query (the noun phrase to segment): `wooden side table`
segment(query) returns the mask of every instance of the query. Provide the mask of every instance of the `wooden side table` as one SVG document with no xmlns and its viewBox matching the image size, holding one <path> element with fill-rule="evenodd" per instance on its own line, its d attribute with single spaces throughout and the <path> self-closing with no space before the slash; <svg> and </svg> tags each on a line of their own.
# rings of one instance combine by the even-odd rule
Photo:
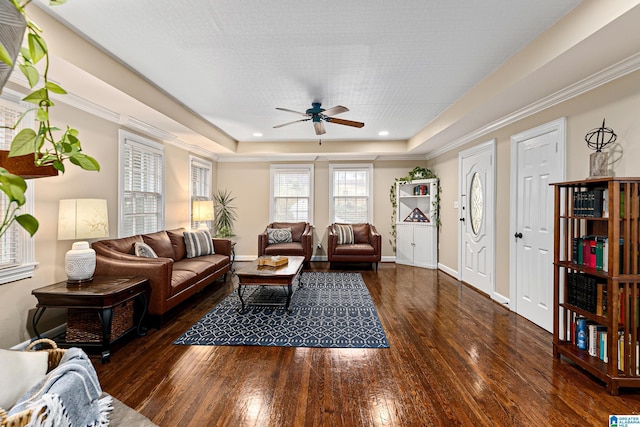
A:
<svg viewBox="0 0 640 427">
<path fill-rule="evenodd" d="M 142 322 L 146 313 L 148 303 L 145 293 L 149 285 L 148 279 L 144 277 L 95 276 L 93 281 L 82 285 L 69 284 L 65 281 L 33 290 L 32 293 L 38 300 L 37 308 L 32 321 L 33 329 L 39 338 L 40 334 L 37 329 L 37 324 L 47 308 L 58 308 L 95 310 L 102 329 L 102 340 L 98 342 L 62 342 L 61 346 L 100 347 L 102 354 L 102 362 L 107 363 L 110 358 L 110 345 L 118 339 L 135 329 L 140 337 L 146 334 L 146 329 L 142 327 Z M 133 326 L 119 336 L 112 339 L 111 334 L 114 308 L 130 301 L 139 302 L 139 310 L 134 310 Z M 135 311 L 139 312 L 136 326 Z"/>
</svg>

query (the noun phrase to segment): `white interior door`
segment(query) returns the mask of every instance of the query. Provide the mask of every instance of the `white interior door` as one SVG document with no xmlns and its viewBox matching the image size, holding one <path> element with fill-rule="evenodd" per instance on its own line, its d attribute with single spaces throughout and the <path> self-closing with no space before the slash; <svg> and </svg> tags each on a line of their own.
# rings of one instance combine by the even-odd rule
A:
<svg viewBox="0 0 640 427">
<path fill-rule="evenodd" d="M 460 279 L 494 298 L 495 284 L 494 280 L 495 256 L 495 139 L 488 142 L 464 151 L 459 154 L 460 187 L 459 192 L 459 234 L 460 238 L 459 251 L 459 265 Z"/>
<path fill-rule="evenodd" d="M 564 180 L 565 171 L 564 161 L 565 141 L 565 119 L 560 119 L 511 137 L 512 148 L 511 249 L 511 255 L 515 257 L 515 262 L 510 262 L 512 283 L 510 299 L 516 306 L 511 309 L 547 330 L 552 332 L 553 324 L 553 253 L 554 223 L 553 188 L 548 184 Z"/>
</svg>

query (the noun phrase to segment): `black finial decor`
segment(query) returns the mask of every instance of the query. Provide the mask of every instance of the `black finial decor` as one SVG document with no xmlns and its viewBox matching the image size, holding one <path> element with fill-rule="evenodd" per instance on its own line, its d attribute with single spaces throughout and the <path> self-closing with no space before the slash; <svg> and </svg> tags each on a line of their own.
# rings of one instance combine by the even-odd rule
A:
<svg viewBox="0 0 640 427">
<path fill-rule="evenodd" d="M 612 143 L 616 141 L 617 137 L 616 133 L 611 128 L 605 127 L 605 119 L 603 119 L 602 127 L 593 129 L 586 134 L 585 139 L 589 148 L 593 149 L 597 152 L 601 152 L 603 148 Z"/>
<path fill-rule="evenodd" d="M 585 141 L 587 142 L 587 146 L 596 151 L 590 155 L 590 173 L 589 178 L 599 178 L 609 176 L 608 163 L 608 152 L 602 152 L 602 149 L 616 141 L 617 137 L 616 133 L 612 129 L 605 126 L 605 119 L 603 119 L 602 126 L 591 130 L 585 136 Z"/>
</svg>

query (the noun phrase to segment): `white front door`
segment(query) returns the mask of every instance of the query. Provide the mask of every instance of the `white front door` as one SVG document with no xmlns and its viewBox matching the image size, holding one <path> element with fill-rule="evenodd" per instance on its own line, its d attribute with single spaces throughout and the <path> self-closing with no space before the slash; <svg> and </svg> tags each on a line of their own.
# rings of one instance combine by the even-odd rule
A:
<svg viewBox="0 0 640 427">
<path fill-rule="evenodd" d="M 512 136 L 511 140 L 512 160 L 511 237 L 511 254 L 516 258 L 511 264 L 511 299 L 516 307 L 510 307 L 519 314 L 545 329 L 551 332 L 553 327 L 553 272 L 554 216 L 553 188 L 548 184 L 564 180 L 565 124 L 564 118 Z"/>
<path fill-rule="evenodd" d="M 495 249 L 494 240 L 495 218 L 495 140 L 493 140 L 464 151 L 459 154 L 460 187 L 459 192 L 459 234 L 460 238 L 459 249 L 459 265 L 460 279 L 494 298 L 494 283 Z"/>
</svg>

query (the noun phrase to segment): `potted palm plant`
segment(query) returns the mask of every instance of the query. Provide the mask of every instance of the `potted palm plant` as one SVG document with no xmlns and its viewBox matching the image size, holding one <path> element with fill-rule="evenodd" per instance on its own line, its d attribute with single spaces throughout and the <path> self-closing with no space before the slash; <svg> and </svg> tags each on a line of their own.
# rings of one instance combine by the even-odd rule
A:
<svg viewBox="0 0 640 427">
<path fill-rule="evenodd" d="M 6 231 L 6 227 L 15 221 L 32 235 L 36 232 L 38 224 L 36 219 L 29 215 L 19 214 L 19 209 L 24 203 L 25 182 L 12 167 L 19 163 L 15 159 L 25 156 L 30 156 L 35 166 L 52 168 L 57 173 L 64 173 L 66 160 L 84 170 L 99 171 L 99 163 L 92 157 L 83 153 L 77 130 L 68 126 L 64 131 L 52 125 L 50 119 L 50 109 L 54 104 L 50 95 L 55 94 L 63 95 L 67 93 L 61 86 L 49 79 L 49 52 L 40 28 L 28 18 L 25 8 L 32 0 L 0 0 L 0 11 L 15 18 L 15 25 L 11 27 L 9 40 L 0 38 L 0 92 L 17 61 L 19 61 L 18 68 L 27 79 L 31 92 L 22 99 L 34 106 L 21 115 L 13 126 L 3 126 L 14 130 L 29 112 L 35 112 L 36 129 L 26 128 L 17 133 L 12 140 L 6 163 L 0 165 L 0 189 L 9 199 L 0 229 L 0 238 Z M 50 6 L 64 4 L 67 0 L 49 0 Z M 26 47 L 15 46 L 16 40 L 21 45 L 26 28 Z M 42 61 L 42 75 L 35 66 Z M 24 22 L 24 27 L 20 29 L 21 22 Z"/>
<path fill-rule="evenodd" d="M 216 232 L 214 237 L 225 237 L 225 238 L 234 236 L 233 231 L 233 225 L 237 217 L 236 208 L 230 204 L 236 199 L 231 196 L 231 192 L 227 190 L 219 190 L 213 197 L 215 208 L 215 216 L 214 223 Z"/>
</svg>

